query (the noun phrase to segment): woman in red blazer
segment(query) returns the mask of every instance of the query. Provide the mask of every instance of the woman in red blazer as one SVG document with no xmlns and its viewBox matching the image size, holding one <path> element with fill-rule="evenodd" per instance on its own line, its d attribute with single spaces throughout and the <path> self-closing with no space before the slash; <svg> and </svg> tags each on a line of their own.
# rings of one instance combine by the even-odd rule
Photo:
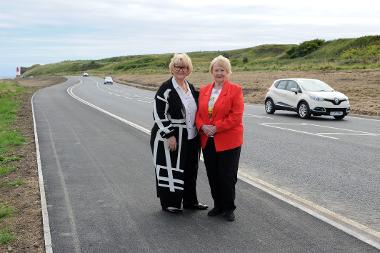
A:
<svg viewBox="0 0 380 253">
<path fill-rule="evenodd" d="M 243 143 L 243 126 L 242 119 L 244 108 L 244 100 L 241 86 L 233 83 L 228 80 L 231 73 L 231 65 L 229 60 L 221 55 L 211 60 L 210 71 L 215 81 L 201 88 L 198 103 L 198 111 L 196 117 L 196 125 L 200 133 L 201 143 L 207 174 L 215 207 L 207 215 L 214 216 L 221 214 L 229 221 L 235 221 L 234 211 L 236 207 L 234 202 L 235 198 L 235 185 L 237 181 L 237 176 L 241 147 Z"/>
</svg>

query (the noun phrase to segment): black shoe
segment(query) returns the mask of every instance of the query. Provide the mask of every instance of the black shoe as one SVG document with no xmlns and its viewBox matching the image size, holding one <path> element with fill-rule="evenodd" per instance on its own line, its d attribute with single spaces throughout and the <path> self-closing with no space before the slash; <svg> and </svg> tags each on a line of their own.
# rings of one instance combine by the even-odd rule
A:
<svg viewBox="0 0 380 253">
<path fill-rule="evenodd" d="M 231 222 L 235 220 L 235 216 L 234 211 L 226 211 L 223 215 L 223 216 L 227 221 L 231 221 Z"/>
<path fill-rule="evenodd" d="M 162 207 L 162 209 L 163 211 L 175 214 L 182 213 L 182 209 L 174 207 Z"/>
<path fill-rule="evenodd" d="M 208 206 L 199 202 L 198 204 L 194 204 L 190 205 L 184 204 L 183 207 L 185 209 L 200 210 L 204 210 L 208 209 Z"/>
<path fill-rule="evenodd" d="M 217 207 L 215 207 L 208 212 L 208 216 L 216 216 L 223 213 L 223 210 Z"/>
</svg>

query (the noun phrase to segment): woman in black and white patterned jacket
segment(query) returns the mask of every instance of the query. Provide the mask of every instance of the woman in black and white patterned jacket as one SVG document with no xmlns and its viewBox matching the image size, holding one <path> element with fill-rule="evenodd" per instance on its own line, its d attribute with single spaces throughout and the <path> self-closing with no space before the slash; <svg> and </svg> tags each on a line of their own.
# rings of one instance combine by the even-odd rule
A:
<svg viewBox="0 0 380 253">
<path fill-rule="evenodd" d="M 156 177 L 157 195 L 160 199 L 161 205 L 163 210 L 171 213 L 182 213 L 181 205 L 183 200 L 183 208 L 199 210 L 204 210 L 209 207 L 198 202 L 196 191 L 196 183 L 200 150 L 200 143 L 198 134 L 195 124 L 195 116 L 197 109 L 198 94 L 193 85 L 189 83 L 186 79 L 192 72 L 192 66 L 191 59 L 185 54 L 175 54 L 171 60 L 169 67 L 172 77 L 161 85 L 154 98 L 154 109 L 153 113 L 154 123 L 151 133 L 151 138 L 150 143 L 153 155 Z"/>
</svg>

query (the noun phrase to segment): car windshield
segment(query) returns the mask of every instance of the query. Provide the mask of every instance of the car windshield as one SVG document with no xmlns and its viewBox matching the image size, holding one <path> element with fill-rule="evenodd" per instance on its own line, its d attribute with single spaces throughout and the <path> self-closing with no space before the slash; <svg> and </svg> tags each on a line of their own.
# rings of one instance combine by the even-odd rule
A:
<svg viewBox="0 0 380 253">
<path fill-rule="evenodd" d="M 298 82 L 303 89 L 303 90 L 307 91 L 318 92 L 330 92 L 334 89 L 327 84 L 319 80 L 311 79 L 307 79 L 309 80 L 298 80 Z"/>
</svg>

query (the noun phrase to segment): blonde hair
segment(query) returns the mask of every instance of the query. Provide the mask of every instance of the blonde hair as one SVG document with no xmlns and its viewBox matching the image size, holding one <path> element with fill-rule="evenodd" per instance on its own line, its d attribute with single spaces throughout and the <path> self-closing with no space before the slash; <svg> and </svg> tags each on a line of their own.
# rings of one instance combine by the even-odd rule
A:
<svg viewBox="0 0 380 253">
<path fill-rule="evenodd" d="M 183 53 L 175 53 L 173 57 L 172 57 L 169 65 L 169 69 L 172 74 L 174 70 L 174 65 L 180 64 L 181 63 L 186 66 L 188 67 L 188 73 L 186 74 L 190 75 L 192 73 L 193 69 L 192 62 L 190 58 L 187 54 Z"/>
<path fill-rule="evenodd" d="M 211 61 L 209 69 L 209 70 L 212 75 L 213 68 L 215 64 L 219 65 L 224 68 L 228 75 L 232 73 L 231 64 L 228 58 L 225 57 L 221 55 L 220 55 L 216 57 Z"/>
</svg>

